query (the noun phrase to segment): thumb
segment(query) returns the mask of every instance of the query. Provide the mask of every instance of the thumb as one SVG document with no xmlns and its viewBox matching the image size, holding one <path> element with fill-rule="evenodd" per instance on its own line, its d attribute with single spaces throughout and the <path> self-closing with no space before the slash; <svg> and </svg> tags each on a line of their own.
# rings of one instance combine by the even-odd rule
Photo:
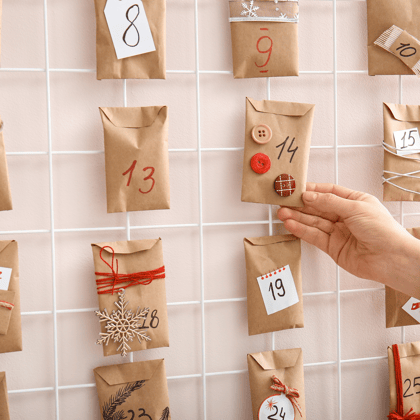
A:
<svg viewBox="0 0 420 420">
<path fill-rule="evenodd" d="M 357 213 L 359 203 L 358 201 L 349 199 L 342 198 L 334 194 L 328 193 L 322 193 L 310 191 L 307 191 L 303 193 L 302 197 L 304 204 L 319 211 L 323 213 L 333 213 L 337 215 L 342 218 L 347 218 L 354 215 L 356 211 Z"/>
</svg>

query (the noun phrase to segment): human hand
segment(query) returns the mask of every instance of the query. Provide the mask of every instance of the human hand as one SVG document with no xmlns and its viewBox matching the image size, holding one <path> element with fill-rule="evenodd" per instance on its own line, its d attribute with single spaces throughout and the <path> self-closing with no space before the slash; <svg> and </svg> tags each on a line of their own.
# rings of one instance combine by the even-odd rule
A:
<svg viewBox="0 0 420 420">
<path fill-rule="evenodd" d="M 420 242 L 407 232 L 401 225 L 397 223 L 380 201 L 369 194 L 351 190 L 344 187 L 332 184 L 319 184 L 307 183 L 307 190 L 302 196 L 305 207 L 301 209 L 294 209 L 284 207 L 278 210 L 278 218 L 284 222 L 286 229 L 296 236 L 326 252 L 338 265 L 350 273 L 360 278 L 378 281 L 414 297 L 420 298 Z"/>
</svg>

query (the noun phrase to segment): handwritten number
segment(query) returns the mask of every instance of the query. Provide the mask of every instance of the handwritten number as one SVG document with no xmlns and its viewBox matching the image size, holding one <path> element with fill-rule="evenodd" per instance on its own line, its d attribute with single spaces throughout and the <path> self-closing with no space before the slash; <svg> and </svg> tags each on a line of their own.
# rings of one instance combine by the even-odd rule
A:
<svg viewBox="0 0 420 420">
<path fill-rule="evenodd" d="M 133 410 L 128 410 L 128 413 L 131 413 L 131 417 L 132 416 L 130 420 L 133 420 L 134 418 L 134 416 L 135 414 Z"/>
<path fill-rule="evenodd" d="M 415 394 L 406 395 L 409 390 L 411 386 L 411 380 L 407 378 L 404 382 L 404 384 L 408 381 L 409 384 L 408 387 L 404 393 L 403 396 L 405 398 L 409 397 L 414 395 Z"/>
<path fill-rule="evenodd" d="M 399 47 L 396 49 L 397 51 L 401 49 L 401 51 L 399 51 L 399 55 L 403 57 L 410 57 L 416 54 L 417 52 L 416 48 L 413 47 L 409 44 L 400 43 L 400 47 Z M 414 51 L 410 54 L 407 52 L 410 50 Z M 407 51 L 406 52 L 406 53 L 403 52 Z"/>
<path fill-rule="evenodd" d="M 273 414 L 267 417 L 268 420 L 276 420 L 275 417 L 278 413 L 278 407 L 275 405 L 272 407 L 275 408 L 276 412 Z"/>
<path fill-rule="evenodd" d="M 130 47 L 135 47 L 139 44 L 140 40 L 140 35 L 138 30 L 134 23 L 138 17 L 140 13 L 139 5 L 135 4 L 129 8 L 127 9 L 126 16 L 127 21 L 131 23 L 125 31 L 122 38 L 125 44 Z M 135 36 L 137 40 L 135 43 L 131 44 L 127 41 L 126 37 L 128 32 L 132 27 L 135 31 L 136 35 Z M 137 8 L 137 13 L 134 18 L 134 19 L 131 20 L 129 16 L 130 12 L 133 8 Z"/>
<path fill-rule="evenodd" d="M 255 65 L 260 68 L 263 67 L 265 67 L 268 63 L 271 57 L 273 45 L 273 41 L 270 37 L 266 36 L 263 36 L 259 38 L 256 45 L 258 52 L 263 54 L 268 53 L 268 55 L 267 59 L 265 63 L 261 65 L 258 65 L 255 61 Z M 270 40 L 270 47 L 266 50 L 261 50 L 259 45 L 260 43 L 263 39 L 267 39 Z"/>
<path fill-rule="evenodd" d="M 159 318 L 157 316 L 157 311 L 156 309 L 151 313 L 151 317 L 150 326 L 155 329 L 156 328 L 158 327 L 159 323 Z M 154 321 L 157 321 L 157 324 L 156 322 Z M 155 325 L 154 323 L 155 322 Z"/>
<path fill-rule="evenodd" d="M 288 147 L 287 152 L 292 154 L 290 159 L 289 163 L 292 163 L 294 156 L 298 149 L 298 146 L 296 146 L 293 150 L 292 147 L 293 146 L 295 139 L 295 137 L 294 137 Z M 289 139 L 289 135 L 285 140 L 285 141 L 275 147 L 277 148 L 281 147 L 278 157 L 278 161 L 280 159 L 282 154 Z"/>
<path fill-rule="evenodd" d="M 152 420 L 152 418 L 147 414 L 146 414 L 145 410 L 141 408 L 141 409 L 138 410 L 142 413 L 139 414 L 138 418 L 145 417 L 146 417 L 150 420 Z"/>
<path fill-rule="evenodd" d="M 143 171 L 149 170 L 151 171 L 149 175 L 143 179 L 146 181 L 149 180 L 153 180 L 152 185 L 148 191 L 142 191 L 139 187 L 139 191 L 144 194 L 146 194 L 150 192 L 153 188 L 155 184 L 155 179 L 153 178 L 152 177 L 155 171 L 156 170 L 152 167 L 147 167 L 143 168 Z"/>
<path fill-rule="evenodd" d="M 130 173 L 127 184 L 128 187 L 130 184 L 133 172 L 137 163 L 137 160 L 134 160 L 132 164 L 129 169 L 122 174 L 124 176 L 129 173 Z"/>
<path fill-rule="evenodd" d="M 282 281 L 281 279 L 277 279 L 275 282 L 275 288 L 282 293 L 278 293 L 276 294 L 280 297 L 284 297 L 286 292 Z M 271 291 L 272 295 L 274 300 L 276 300 L 276 297 L 274 289 L 273 284 L 274 283 L 270 282 L 269 291 Z"/>
</svg>

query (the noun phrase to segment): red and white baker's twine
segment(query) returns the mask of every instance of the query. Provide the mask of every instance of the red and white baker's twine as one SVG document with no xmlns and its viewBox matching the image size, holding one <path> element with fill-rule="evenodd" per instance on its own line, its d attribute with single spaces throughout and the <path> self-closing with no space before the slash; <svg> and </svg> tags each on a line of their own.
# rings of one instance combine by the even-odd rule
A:
<svg viewBox="0 0 420 420">
<path fill-rule="evenodd" d="M 285 395 L 290 401 L 295 408 L 296 408 L 302 418 L 302 411 L 297 399 L 300 395 L 298 390 L 294 388 L 291 388 L 281 382 L 280 379 L 273 375 L 272 378 L 273 384 L 270 388 L 281 393 L 284 393 Z"/>
<path fill-rule="evenodd" d="M 397 344 L 392 346 L 394 359 L 395 373 L 395 377 L 397 396 L 397 408 L 393 412 L 388 415 L 388 420 L 420 420 L 420 414 L 416 414 L 412 408 L 404 415 L 403 389 L 402 384 L 402 379 L 401 364 L 400 359 L 399 348 Z"/>
<path fill-rule="evenodd" d="M 3 307 L 9 310 L 12 310 L 14 307 L 14 305 L 8 302 L 4 301 L 0 301 L 0 307 Z"/>
<path fill-rule="evenodd" d="M 114 294 L 115 291 L 137 285 L 148 285 L 157 279 L 165 279 L 165 267 L 163 266 L 157 269 L 148 271 L 139 272 L 128 274 L 118 274 L 118 259 L 115 258 L 115 250 L 110 246 L 103 246 L 100 251 L 100 259 L 111 269 L 111 273 L 95 272 L 96 276 L 103 276 L 96 280 L 98 294 Z M 112 253 L 111 265 L 102 257 L 102 253 L 105 249 L 109 249 Z M 116 270 L 114 270 L 114 257 L 116 264 Z"/>
</svg>

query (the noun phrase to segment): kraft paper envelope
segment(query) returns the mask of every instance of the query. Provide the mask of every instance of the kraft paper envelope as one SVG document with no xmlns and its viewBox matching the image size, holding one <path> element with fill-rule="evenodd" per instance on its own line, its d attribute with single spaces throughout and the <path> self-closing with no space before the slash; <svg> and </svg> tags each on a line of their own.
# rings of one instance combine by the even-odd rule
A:
<svg viewBox="0 0 420 420">
<path fill-rule="evenodd" d="M 143 4 L 150 28 L 156 50 L 145 54 L 142 54 L 118 60 L 116 54 L 104 11 L 107 0 L 95 0 L 96 24 L 96 47 L 97 69 L 97 79 L 166 79 L 166 0 L 143 0 Z"/>
<path fill-rule="evenodd" d="M 403 308 L 403 307 L 411 297 L 410 296 L 386 286 L 386 292 L 385 290 L 386 300 L 386 328 L 414 325 L 420 324 L 417 320 L 408 314 Z M 420 227 L 417 228 L 407 229 L 408 232 L 418 239 L 420 239 Z"/>
<path fill-rule="evenodd" d="M 0 372 L 0 420 L 10 420 L 9 409 L 8 395 L 6 379 L 6 373 L 4 372 Z"/>
<path fill-rule="evenodd" d="M 302 328 L 304 324 L 301 267 L 301 240 L 291 234 L 286 235 L 249 238 L 244 238 L 247 280 L 247 294 L 248 328 L 249 335 L 252 335 L 294 328 Z M 296 290 L 299 298 L 299 302 L 275 313 L 268 315 L 258 283 L 257 278 L 267 273 L 270 273 L 289 264 Z"/>
<path fill-rule="evenodd" d="M 11 195 L 9 177 L 6 157 L 6 153 L 3 133 L 2 131 L 3 123 L 0 117 L 0 211 L 7 210 L 12 210 L 12 199 Z M 1 6 L 0 8 L 0 16 L 1 14 Z"/>
<path fill-rule="evenodd" d="M 408 67 L 397 57 L 389 52 L 374 44 L 381 34 L 394 25 L 404 30 L 416 38 L 420 40 L 420 3 L 416 0 L 367 0 L 368 47 L 368 65 L 369 75 L 414 75 L 413 71 Z"/>
<path fill-rule="evenodd" d="M 105 164 L 108 213 L 128 211 L 163 209 L 169 209 L 170 204 L 168 143 L 168 123 L 166 106 L 100 108 L 104 131 Z"/>
<path fill-rule="evenodd" d="M 247 355 L 253 414 L 254 420 L 258 420 L 258 414 L 261 404 L 269 397 L 277 393 L 269 387 L 272 385 L 272 376 L 275 375 L 281 380 L 284 385 L 298 390 L 300 395 L 297 400 L 302 410 L 302 420 L 306 420 L 304 384 L 303 359 L 303 353 L 301 348 L 271 351 L 249 354 Z M 300 419 L 299 413 L 295 413 L 295 419 Z"/>
<path fill-rule="evenodd" d="M 92 244 L 92 249 L 95 268 L 95 272 L 102 273 L 111 273 L 113 255 L 112 250 L 114 251 L 114 270 L 118 269 L 118 274 L 128 274 L 140 272 L 146 272 L 164 267 L 162 245 L 162 239 L 154 239 L 112 242 L 108 242 Z M 154 279 L 150 284 L 138 284 L 125 288 L 125 297 L 129 302 L 128 307 L 134 314 L 139 306 L 142 309 L 149 308 L 149 312 L 140 330 L 144 330 L 151 340 L 149 341 L 135 339 L 127 344 L 132 348 L 129 352 L 153 348 L 169 346 L 169 336 L 165 282 L 165 278 Z M 117 309 L 114 303 L 118 301 L 118 286 L 112 294 L 98 294 L 100 312 L 107 308 L 108 314 Z M 108 345 L 103 346 L 104 356 L 119 354 L 117 350 L 119 343 L 115 343 L 111 340 Z M 101 332 L 105 334 L 105 323 L 101 321 Z M 102 257 L 109 265 L 102 260 L 100 254 L 103 247 Z M 103 275 L 97 275 L 96 278 L 103 278 Z"/>
<path fill-rule="evenodd" d="M 4 267 L 12 269 L 8 291 L 0 291 L 0 301 L 6 302 L 15 306 L 10 310 L 4 307 L 0 307 L 0 322 L 2 321 L 6 323 L 0 329 L 6 333 L 0 335 L 0 353 L 13 352 L 22 350 L 22 339 L 21 320 L 20 299 L 19 276 L 18 247 L 17 241 L 8 240 L 6 241 L 0 241 L 0 267 Z M 8 328 L 5 327 L 8 322 Z"/>
<path fill-rule="evenodd" d="M 169 400 L 164 359 L 155 360 L 99 367 L 94 370 L 97 389 L 102 420 L 131 419 L 140 417 L 145 419 L 162 420 L 170 420 L 171 418 L 169 411 Z"/>
<path fill-rule="evenodd" d="M 384 141 L 385 145 L 384 156 L 384 170 L 401 175 L 420 171 L 420 162 L 414 159 L 420 159 L 420 153 L 416 153 L 404 156 L 395 155 L 395 150 L 396 144 L 394 138 L 394 132 L 409 129 L 420 129 L 420 106 L 416 105 L 404 105 L 385 103 L 383 104 L 384 124 Z M 403 176 L 390 180 L 395 186 L 387 182 L 384 183 L 383 197 L 384 201 L 420 201 L 420 173 L 414 173 L 412 177 Z M 384 178 L 387 179 L 395 175 L 388 173 L 384 173 Z M 416 193 L 409 191 L 415 191 Z"/>
<path fill-rule="evenodd" d="M 246 115 L 245 138 L 242 187 L 242 201 L 296 207 L 303 207 L 302 194 L 306 189 L 307 172 L 315 105 L 299 103 L 282 102 L 265 100 L 259 101 L 246 98 Z M 277 177 L 283 174 L 291 175 L 294 179 L 296 184 L 296 190 L 288 197 L 282 197 L 274 190 L 274 184 Z M 260 153 L 265 154 L 271 160 L 271 168 L 263 174 L 256 173 L 251 167 L 251 160 L 253 156 Z M 260 125 L 266 125 L 272 130 L 272 138 L 267 144 L 260 144 L 253 140 L 252 133 L 254 128 Z"/>
</svg>

